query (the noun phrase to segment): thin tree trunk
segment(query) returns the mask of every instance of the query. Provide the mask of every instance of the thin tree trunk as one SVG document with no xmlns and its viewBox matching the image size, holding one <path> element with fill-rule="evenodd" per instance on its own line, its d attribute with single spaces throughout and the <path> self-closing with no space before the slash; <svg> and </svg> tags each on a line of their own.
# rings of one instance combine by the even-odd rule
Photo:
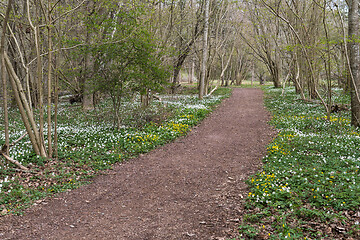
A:
<svg viewBox="0 0 360 240">
<path fill-rule="evenodd" d="M 332 93 L 331 74 L 331 58 L 330 47 L 329 40 L 330 42 L 329 35 L 326 23 L 326 8 L 327 2 L 326 0 L 324 1 L 323 12 L 323 23 L 325 32 L 326 40 L 326 49 L 325 64 L 325 68 L 328 92 L 328 97 L 327 102 L 328 106 L 327 110 L 327 120 L 330 121 L 331 108 L 332 102 Z"/>
<path fill-rule="evenodd" d="M 4 124 L 5 130 L 4 128 L 5 138 L 5 145 L 6 149 L 5 150 L 5 154 L 9 155 L 9 128 L 8 107 L 7 88 L 6 73 L 5 60 L 4 56 L 5 46 L 5 41 L 7 26 L 8 21 L 12 3 L 13 0 L 9 0 L 7 6 L 5 17 L 3 21 L 3 25 L 1 41 L 0 49 L 1 59 L 1 73 L 3 89 L 3 102 L 4 120 Z"/>
<path fill-rule="evenodd" d="M 47 125 L 48 149 L 48 157 L 51 158 L 53 154 L 52 143 L 52 139 L 51 135 L 52 129 L 51 106 L 52 88 L 52 39 L 51 33 L 52 35 L 50 23 L 51 19 L 51 11 L 50 13 L 51 5 L 51 1 L 49 0 L 48 3 L 48 17 L 47 15 L 48 20 L 48 24 L 47 28 L 48 32 L 48 76 L 47 101 Z"/>
<path fill-rule="evenodd" d="M 36 40 L 35 41 L 36 45 L 37 63 L 37 79 L 38 97 L 39 107 L 38 105 L 39 113 L 39 146 L 41 154 L 41 156 L 46 157 L 46 153 L 44 147 L 44 122 L 43 101 L 43 96 L 42 75 L 42 64 L 40 50 L 40 39 L 39 26 L 36 27 L 35 36 Z"/>
<path fill-rule="evenodd" d="M 58 157 L 58 136 L 57 129 L 58 121 L 57 117 L 58 113 L 58 102 L 59 98 L 58 89 L 58 81 L 59 77 L 57 71 L 55 74 L 54 93 L 54 144 L 53 148 L 54 152 L 54 156 L 57 161 Z M 58 59 L 55 55 L 55 70 L 58 65 Z"/>
<path fill-rule="evenodd" d="M 29 11 L 29 0 L 27 1 L 28 7 L 28 14 L 29 22 L 34 31 L 35 43 L 36 52 L 37 60 L 37 71 L 36 69 L 37 75 L 36 73 L 37 77 L 36 83 L 38 90 L 38 95 L 39 123 L 39 133 L 38 146 L 40 151 L 40 155 L 44 157 L 46 157 L 46 153 L 44 145 L 44 135 L 43 137 L 44 129 L 44 122 L 43 101 L 43 96 L 42 75 L 42 65 L 40 49 L 40 30 L 39 23 L 38 21 L 36 26 L 35 27 L 32 23 Z M 38 16 L 40 13 L 39 6 L 37 6 L 37 10 Z"/>
<path fill-rule="evenodd" d="M 191 78 L 190 83 L 191 85 L 194 81 L 195 75 L 195 61 L 193 58 L 191 68 Z"/>
<path fill-rule="evenodd" d="M 6 58 L 6 54 L 4 54 L 6 65 L 7 70 L 10 76 L 10 81 L 14 94 L 15 100 L 17 104 L 23 121 L 27 132 L 28 132 L 30 139 L 31 142 L 34 150 L 37 155 L 40 155 L 40 152 L 38 142 L 38 135 L 37 135 L 33 132 L 29 122 L 29 120 L 26 114 L 22 101 L 20 97 L 19 91 L 15 82 L 16 75 L 14 75 L 14 71 L 8 62 L 11 62 Z"/>
<path fill-rule="evenodd" d="M 225 73 L 229 66 L 232 56 L 233 53 L 235 48 L 234 47 L 233 45 L 232 50 L 228 59 L 225 65 L 224 67 L 223 65 L 222 71 L 220 75 L 221 82 L 222 81 L 223 81 L 225 74 Z M 226 85 L 228 85 L 227 83 Z"/>
<path fill-rule="evenodd" d="M 255 65 L 253 62 L 252 67 L 252 71 L 251 82 L 251 86 L 253 86 L 253 83 L 255 79 Z"/>
<path fill-rule="evenodd" d="M 205 90 L 206 72 L 207 61 L 208 53 L 208 40 L 209 20 L 209 6 L 210 0 L 205 0 L 205 17 L 204 22 L 205 20 L 204 27 L 204 33 L 203 38 L 204 36 L 203 43 L 203 58 L 201 72 L 201 78 L 199 86 L 200 87 L 199 92 L 199 99 L 203 99 L 204 94 Z"/>
<path fill-rule="evenodd" d="M 83 110 L 87 111 L 89 110 L 93 110 L 94 108 L 93 96 L 91 87 L 89 79 L 88 79 L 90 74 L 89 74 L 91 63 L 91 56 L 89 51 L 86 51 L 85 56 L 85 68 L 84 73 L 82 77 L 82 95 L 83 93 L 82 106 Z M 86 45 L 89 47 L 91 44 L 92 35 L 90 32 L 90 30 L 88 26 L 86 29 Z M 95 8 L 94 4 L 93 6 L 87 5 L 87 9 L 89 13 L 87 21 L 90 21 L 90 18 L 93 13 L 90 12 Z"/>
<path fill-rule="evenodd" d="M 3 92 L 3 102 L 4 120 L 4 124 L 5 130 L 4 128 L 5 139 L 6 153 L 8 156 L 9 152 L 9 147 L 8 149 L 9 143 L 9 127 L 8 108 L 7 89 L 6 72 L 5 61 L 2 53 L 1 60 L 1 67 L 2 75 L 1 73 L 2 78 Z"/>
</svg>

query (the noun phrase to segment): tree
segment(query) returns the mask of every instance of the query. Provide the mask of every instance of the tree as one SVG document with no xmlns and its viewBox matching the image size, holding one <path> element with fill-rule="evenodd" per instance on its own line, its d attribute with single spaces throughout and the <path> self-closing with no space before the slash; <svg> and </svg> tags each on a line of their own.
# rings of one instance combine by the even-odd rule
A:
<svg viewBox="0 0 360 240">
<path fill-rule="evenodd" d="M 278 56 L 279 49 L 278 44 L 280 33 L 279 29 L 280 25 L 279 20 L 275 17 L 267 15 L 264 8 L 262 6 L 258 1 L 248 1 L 247 4 L 248 14 L 249 12 L 248 20 L 249 22 L 247 23 L 249 27 L 246 33 L 241 33 L 242 38 L 245 42 L 252 50 L 257 58 L 264 63 L 268 70 L 275 88 L 281 87 L 281 83 L 280 78 L 281 77 L 279 55 Z"/>
<path fill-rule="evenodd" d="M 348 8 L 349 8 L 348 13 L 348 17 L 349 21 L 348 25 L 349 47 L 350 72 L 351 78 L 351 111 L 352 115 L 351 124 L 356 127 L 360 127 L 360 100 L 359 96 L 360 82 L 360 55 L 359 40 L 358 40 L 360 32 L 359 29 L 359 0 L 347 0 Z"/>
<path fill-rule="evenodd" d="M 5 143 L 3 149 L 1 149 L 1 152 L 7 154 L 5 155 L 9 155 L 9 126 L 8 109 L 7 84 L 6 77 L 7 79 L 6 70 L 5 59 L 4 55 L 5 51 L 5 36 L 7 29 L 7 25 L 12 4 L 12 0 L 9 0 L 7 7 L 5 16 L 3 21 L 1 43 L 0 47 L 1 63 L 1 73 L 3 92 L 3 100 L 4 122 L 4 127 Z"/>
<path fill-rule="evenodd" d="M 206 73 L 207 73 L 206 69 L 208 54 L 208 41 L 209 21 L 209 10 L 210 0 L 205 0 L 204 20 L 204 24 L 203 43 L 203 55 L 201 69 L 201 79 L 199 85 L 199 99 L 203 99 L 203 97 L 205 90 Z"/>
<path fill-rule="evenodd" d="M 160 90 L 167 81 L 168 76 L 166 67 L 161 66 L 161 52 L 157 52 L 155 42 L 137 17 L 142 13 L 140 8 L 134 9 L 120 8 L 112 17 L 110 20 L 103 21 L 100 27 L 107 30 L 103 32 L 102 41 L 89 47 L 90 51 L 89 55 L 92 59 L 96 59 L 94 63 L 97 67 L 92 76 L 91 80 L 94 91 L 98 90 L 108 94 L 111 98 L 113 107 L 114 125 L 120 129 L 122 116 L 119 110 L 124 98 L 128 97 L 137 93 L 143 96 L 144 104 L 146 106 L 150 98 L 149 93 L 151 91 L 155 92 Z"/>
</svg>

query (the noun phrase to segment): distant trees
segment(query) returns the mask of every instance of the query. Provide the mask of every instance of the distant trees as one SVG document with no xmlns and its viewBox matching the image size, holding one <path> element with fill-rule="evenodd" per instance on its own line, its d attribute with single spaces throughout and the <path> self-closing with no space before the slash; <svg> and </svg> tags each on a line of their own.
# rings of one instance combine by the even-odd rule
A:
<svg viewBox="0 0 360 240">
<path fill-rule="evenodd" d="M 352 122 L 353 126 L 359 126 L 360 110 L 359 105 L 359 48 L 357 39 L 359 35 L 359 1 L 346 1 L 348 7 L 344 6 L 344 1 L 323 0 L 317 1 L 312 0 L 300 1 L 265 0 L 245 1 L 245 5 L 248 10 L 245 24 L 252 27 L 241 33 L 242 38 L 252 51 L 255 57 L 263 63 L 267 68 L 275 87 L 281 87 L 280 79 L 289 80 L 294 84 L 297 92 L 301 94 L 302 98 L 308 100 L 320 100 L 326 111 L 329 119 L 333 102 L 332 101 L 332 87 L 337 84 L 346 90 L 351 88 L 352 104 Z M 348 9 L 348 34 L 345 30 L 347 23 L 343 19 Z"/>
<path fill-rule="evenodd" d="M 246 1 L 245 3 L 247 11 L 247 20 L 246 24 L 248 28 L 241 33 L 242 38 L 246 44 L 250 47 L 256 59 L 262 62 L 267 68 L 275 88 L 281 87 L 281 77 L 279 47 L 281 35 L 282 33 L 280 29 L 280 20 L 275 16 L 267 14 L 268 12 L 264 7 L 260 1 Z"/>
</svg>

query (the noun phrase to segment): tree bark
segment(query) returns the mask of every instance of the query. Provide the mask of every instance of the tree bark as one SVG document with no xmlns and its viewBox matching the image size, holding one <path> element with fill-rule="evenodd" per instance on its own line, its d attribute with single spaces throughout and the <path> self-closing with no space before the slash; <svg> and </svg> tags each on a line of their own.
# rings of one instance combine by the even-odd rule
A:
<svg viewBox="0 0 360 240">
<path fill-rule="evenodd" d="M 351 90 L 351 111 L 352 115 L 351 124 L 356 127 L 360 127 L 360 103 L 359 99 L 360 79 L 360 70 L 359 66 L 360 62 L 359 43 L 358 44 L 359 30 L 359 0 L 348 0 L 349 7 L 348 26 L 348 33 L 350 41 L 349 45 L 349 49 L 350 67 L 352 75 Z"/>
<path fill-rule="evenodd" d="M 46 154 L 44 146 L 44 122 L 43 101 L 44 92 L 43 94 L 42 70 L 42 61 L 40 45 L 40 22 L 37 22 L 37 25 L 33 28 L 34 30 L 35 43 L 37 60 L 37 68 L 36 72 L 37 78 L 38 98 L 39 106 L 38 105 L 39 113 L 39 135 L 38 144 L 41 156 L 46 157 Z M 37 13 L 40 13 L 40 9 L 38 9 L 37 9 Z M 29 17 L 29 21 L 31 22 L 30 15 Z M 37 8 L 40 8 L 42 6 L 37 6 Z"/>
<path fill-rule="evenodd" d="M 58 111 L 58 107 L 59 97 L 58 90 L 59 86 L 58 85 L 59 77 L 57 72 L 55 72 L 54 89 L 54 144 L 53 148 L 54 152 L 54 157 L 57 161 L 58 157 L 58 135 L 57 131 L 58 125 L 58 117 L 57 119 Z M 59 64 L 58 63 L 59 59 L 55 54 L 55 70 Z"/>
<path fill-rule="evenodd" d="M 40 136 L 35 123 L 34 118 L 31 111 L 29 106 L 23 89 L 22 89 L 20 81 L 16 74 L 6 53 L 4 53 L 5 62 L 7 71 L 10 76 L 10 81 L 13 91 L 15 98 L 17 104 L 23 121 L 26 129 L 28 133 L 34 150 L 37 155 L 40 155 L 46 157 L 41 153 L 45 152 L 44 147 L 40 142 Z M 40 149 L 41 148 L 44 150 L 40 151 Z"/>
<path fill-rule="evenodd" d="M 48 3 L 48 17 L 47 15 L 48 24 L 47 28 L 48 34 L 48 73 L 47 94 L 47 124 L 48 130 L 47 128 L 48 140 L 48 158 L 52 158 L 53 153 L 52 142 L 51 131 L 52 133 L 52 125 L 51 108 L 52 88 L 52 33 L 50 24 L 51 20 L 51 11 L 50 13 L 51 7 L 51 1 L 49 0 Z"/>
<path fill-rule="evenodd" d="M 85 62 L 84 73 L 82 77 L 81 76 L 82 94 L 83 97 L 82 102 L 82 109 L 86 111 L 94 109 L 93 92 L 92 94 L 91 84 L 89 80 L 89 78 L 90 74 L 89 74 L 91 63 L 91 56 L 88 50 L 85 54 Z M 91 45 L 92 34 L 91 33 L 89 27 L 86 27 L 86 45 L 89 46 Z M 93 13 L 94 8 L 95 10 L 95 3 L 93 3 L 94 5 L 91 5 L 89 0 L 87 8 L 86 6 L 86 8 L 89 13 L 88 16 L 88 21 L 90 21 L 90 18 Z"/>
<path fill-rule="evenodd" d="M 8 107 L 7 88 L 6 73 L 5 60 L 4 56 L 5 46 L 5 39 L 8 21 L 12 3 L 13 0 L 9 0 L 7 6 L 5 17 L 3 21 L 3 25 L 1 41 L 0 49 L 1 59 L 1 73 L 3 89 L 3 101 L 4 121 L 5 145 L 6 147 L 5 154 L 9 156 L 9 128 Z"/>
<path fill-rule="evenodd" d="M 208 53 L 208 40 L 209 20 L 209 6 L 210 0 L 205 0 L 205 11 L 204 16 L 205 14 L 204 25 L 204 31 L 203 38 L 204 36 L 203 43 L 203 58 L 201 70 L 201 77 L 199 87 L 199 99 L 203 99 L 204 94 L 205 90 L 206 70 Z"/>
</svg>

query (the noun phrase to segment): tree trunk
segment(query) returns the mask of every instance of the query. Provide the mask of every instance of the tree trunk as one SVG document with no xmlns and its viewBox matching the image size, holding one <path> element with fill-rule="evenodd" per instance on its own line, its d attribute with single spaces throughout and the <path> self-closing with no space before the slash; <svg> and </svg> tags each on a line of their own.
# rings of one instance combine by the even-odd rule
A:
<svg viewBox="0 0 360 240">
<path fill-rule="evenodd" d="M 50 21 L 51 21 L 51 11 L 50 13 L 51 5 L 51 1 L 49 0 L 48 3 L 48 17 L 47 15 L 48 24 L 47 28 L 48 32 L 48 70 L 47 97 L 47 124 L 48 130 L 47 128 L 48 140 L 48 158 L 52 158 L 53 153 L 52 142 L 51 131 L 52 133 L 52 120 L 51 113 L 52 93 L 52 41 Z"/>
<path fill-rule="evenodd" d="M 91 63 L 91 57 L 89 51 L 87 50 L 85 54 L 85 58 L 84 60 L 85 62 L 84 73 L 81 77 L 82 100 L 82 107 L 84 111 L 86 111 L 94 109 L 93 95 L 90 82 L 89 79 L 89 74 Z M 86 29 L 86 42 L 87 46 L 91 46 L 92 33 L 91 35 L 90 30 L 88 26 Z M 88 1 L 88 6 L 85 8 L 87 9 L 89 13 L 88 17 L 88 21 L 90 20 L 90 16 L 93 14 L 93 10 L 95 7 L 95 5 L 91 5 L 90 1 L 89 3 Z"/>
<path fill-rule="evenodd" d="M 270 67 L 271 78 L 273 82 L 275 88 L 279 88 L 282 87 L 281 85 L 279 72 L 279 68 L 278 64 L 274 61 L 270 59 L 270 64 L 269 69 Z"/>
<path fill-rule="evenodd" d="M 57 161 L 58 157 L 58 135 L 57 131 L 58 125 L 58 117 L 57 119 L 58 111 L 59 96 L 58 91 L 59 87 L 58 85 L 59 77 L 57 72 L 55 71 L 56 76 L 55 74 L 54 91 L 54 144 L 53 148 L 54 152 L 54 157 Z M 54 66 L 55 70 L 59 64 L 58 63 L 59 59 L 55 54 L 55 68 Z"/>
<path fill-rule="evenodd" d="M 360 71 L 359 67 L 360 61 L 359 50 L 359 44 L 357 40 L 359 35 L 359 0 L 349 0 L 349 13 L 348 20 L 349 18 L 348 29 L 350 42 L 349 43 L 349 49 L 350 67 L 352 75 L 351 94 L 351 111 L 352 115 L 351 124 L 356 127 L 360 127 L 360 103 L 359 99 L 360 79 Z"/>
<path fill-rule="evenodd" d="M 251 86 L 253 86 L 253 82 L 255 81 L 255 65 L 253 62 L 252 67 L 251 82 Z"/>
<path fill-rule="evenodd" d="M 195 73 L 194 75 L 195 67 L 195 63 L 194 59 L 192 59 L 191 68 L 189 80 L 189 82 L 191 85 L 194 81 Z"/>
<path fill-rule="evenodd" d="M 228 69 L 232 56 L 232 55 L 234 51 L 235 47 L 233 45 L 232 50 L 228 59 L 225 65 L 226 66 L 222 66 L 222 71 L 220 75 L 220 78 L 223 83 L 225 75 L 227 69 Z M 228 86 L 228 77 L 226 80 L 225 86 Z"/>
<path fill-rule="evenodd" d="M 35 123 L 34 117 L 31 111 L 26 98 L 19 79 L 16 74 L 6 53 L 4 53 L 5 62 L 7 71 L 10 76 L 10 82 L 13 90 L 14 96 L 20 112 L 23 121 L 26 129 L 28 133 L 34 150 L 36 154 L 41 156 L 46 157 L 45 151 L 44 145 L 41 145 L 40 136 L 39 132 Z"/>
<path fill-rule="evenodd" d="M 40 153 L 41 156 L 46 157 L 46 154 L 44 146 L 44 120 L 43 103 L 43 99 L 44 93 L 43 95 L 42 69 L 42 65 L 40 49 L 40 24 L 39 20 L 34 28 L 34 33 L 36 50 L 37 64 L 37 71 L 36 69 L 37 77 L 38 98 L 39 104 L 38 108 L 39 110 L 39 141 L 38 141 Z M 38 6 L 37 5 L 37 9 L 38 17 L 40 11 Z"/>
<path fill-rule="evenodd" d="M 2 35 L 1 40 L 0 50 L 1 58 L 1 74 L 3 89 L 3 102 L 4 120 L 4 124 L 5 130 L 4 128 L 5 140 L 5 155 L 9 155 L 9 128 L 8 107 L 7 88 L 7 84 L 6 77 L 7 79 L 6 73 L 5 60 L 4 56 L 5 42 L 6 33 L 8 20 L 11 8 L 12 2 L 12 0 L 9 0 L 8 3 L 5 18 L 3 21 Z"/>
<path fill-rule="evenodd" d="M 203 58 L 201 70 L 201 77 L 199 87 L 199 99 L 203 99 L 204 94 L 205 90 L 206 72 L 207 61 L 208 55 L 208 40 L 209 20 L 209 6 L 210 0 L 205 0 L 205 11 L 204 16 L 205 14 L 204 22 L 204 31 L 203 38 L 204 36 L 203 43 Z"/>
</svg>

